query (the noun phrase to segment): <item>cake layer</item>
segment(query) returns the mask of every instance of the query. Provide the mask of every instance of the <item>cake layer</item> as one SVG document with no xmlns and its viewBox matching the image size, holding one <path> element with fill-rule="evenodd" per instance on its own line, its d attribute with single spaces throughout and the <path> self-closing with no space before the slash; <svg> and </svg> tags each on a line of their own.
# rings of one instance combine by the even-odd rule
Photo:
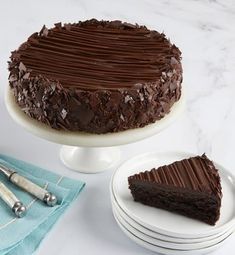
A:
<svg viewBox="0 0 235 255">
<path fill-rule="evenodd" d="M 205 155 L 194 157 L 178 161 L 166 166 L 164 166 L 137 174 L 129 177 L 128 181 L 130 189 L 135 201 L 148 205 L 178 213 L 193 218 L 203 221 L 209 224 L 214 225 L 219 218 L 222 194 L 219 174 L 212 162 Z"/>
<path fill-rule="evenodd" d="M 63 25 L 59 22 L 53 29 L 48 29 L 44 26 L 41 31 L 30 36 L 28 40 L 20 46 L 18 50 L 13 52 L 9 66 L 10 75 L 9 79 L 10 85 L 14 92 L 16 100 L 19 105 L 26 114 L 56 129 L 65 129 L 73 131 L 85 131 L 93 133 L 100 133 L 115 132 L 144 126 L 162 118 L 169 112 L 171 107 L 180 97 L 181 93 L 182 71 L 180 60 L 181 53 L 178 48 L 167 40 L 164 34 L 149 30 L 144 26 L 133 25 L 119 21 L 98 21 L 93 19 L 88 21 Z"/>
</svg>

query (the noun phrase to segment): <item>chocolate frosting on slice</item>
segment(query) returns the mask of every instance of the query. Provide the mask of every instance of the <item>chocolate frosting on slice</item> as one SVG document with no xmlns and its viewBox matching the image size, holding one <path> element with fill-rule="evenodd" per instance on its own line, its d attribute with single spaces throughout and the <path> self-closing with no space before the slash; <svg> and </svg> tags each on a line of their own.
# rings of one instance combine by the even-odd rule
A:
<svg viewBox="0 0 235 255">
<path fill-rule="evenodd" d="M 177 161 L 171 164 L 162 166 L 156 169 L 155 168 L 149 171 L 142 172 L 129 177 L 129 183 L 133 180 L 139 180 L 143 181 L 150 182 L 188 189 L 196 191 L 205 192 L 221 197 L 222 193 L 221 191 L 220 178 L 217 170 L 214 165 L 212 161 L 209 160 L 205 154 L 201 156 L 192 157 L 188 159 L 184 159 L 180 161 Z"/>
</svg>

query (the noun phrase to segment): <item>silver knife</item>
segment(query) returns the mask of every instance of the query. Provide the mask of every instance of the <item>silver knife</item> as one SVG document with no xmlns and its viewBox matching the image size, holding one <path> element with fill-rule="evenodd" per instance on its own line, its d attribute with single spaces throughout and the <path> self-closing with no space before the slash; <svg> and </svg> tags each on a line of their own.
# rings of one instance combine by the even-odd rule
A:
<svg viewBox="0 0 235 255">
<path fill-rule="evenodd" d="M 0 183 L 0 197 L 12 210 L 15 214 L 16 216 L 20 218 L 25 216 L 26 214 L 26 208 L 14 194 L 1 182 Z"/>
<path fill-rule="evenodd" d="M 17 186 L 21 188 L 27 192 L 31 194 L 45 203 L 49 206 L 55 206 L 57 202 L 57 199 L 55 195 L 49 192 L 45 189 L 41 188 L 41 187 L 22 176 L 17 173 L 17 172 L 10 169 L 1 164 L 0 165 L 0 172 L 4 174 L 9 180 L 11 182 Z"/>
</svg>

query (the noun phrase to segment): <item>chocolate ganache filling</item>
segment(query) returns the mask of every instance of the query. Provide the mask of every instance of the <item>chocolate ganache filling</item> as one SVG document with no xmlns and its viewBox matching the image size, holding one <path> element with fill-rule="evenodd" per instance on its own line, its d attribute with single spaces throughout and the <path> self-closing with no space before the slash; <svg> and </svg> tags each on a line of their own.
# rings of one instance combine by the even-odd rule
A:
<svg viewBox="0 0 235 255">
<path fill-rule="evenodd" d="M 94 19 L 74 24 L 56 24 L 54 28 L 48 29 L 44 26 L 41 31 L 30 36 L 28 40 L 20 46 L 18 50 L 12 52 L 9 68 L 10 74 L 9 79 L 10 85 L 14 92 L 16 101 L 23 111 L 31 117 L 40 121 L 56 129 L 63 129 L 73 131 L 84 131 L 92 133 L 101 133 L 114 132 L 141 127 L 160 119 L 168 113 L 172 105 L 180 98 L 182 77 L 181 54 L 178 48 L 167 40 L 164 34 L 149 30 L 144 26 L 133 25 L 119 21 L 98 21 Z"/>
</svg>

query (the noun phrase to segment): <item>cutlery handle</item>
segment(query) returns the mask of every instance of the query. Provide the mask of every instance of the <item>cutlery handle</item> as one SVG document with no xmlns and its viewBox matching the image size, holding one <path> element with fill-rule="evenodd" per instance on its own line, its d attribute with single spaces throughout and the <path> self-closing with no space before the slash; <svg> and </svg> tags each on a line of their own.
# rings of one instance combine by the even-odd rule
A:
<svg viewBox="0 0 235 255">
<path fill-rule="evenodd" d="M 14 171 L 5 166 L 1 164 L 0 165 L 0 172 L 3 173 L 9 180 L 10 176 L 16 171 Z"/>
<path fill-rule="evenodd" d="M 0 183 L 0 198 L 10 207 L 17 217 L 24 217 L 26 213 L 26 208 L 12 192 L 1 182 Z"/>
<path fill-rule="evenodd" d="M 9 180 L 14 184 L 21 188 L 27 192 L 31 194 L 42 201 L 44 201 L 48 206 L 52 206 L 56 205 L 57 201 L 57 200 L 56 196 L 52 194 L 45 189 L 44 189 L 22 176 L 15 172 L 11 175 Z"/>
</svg>

